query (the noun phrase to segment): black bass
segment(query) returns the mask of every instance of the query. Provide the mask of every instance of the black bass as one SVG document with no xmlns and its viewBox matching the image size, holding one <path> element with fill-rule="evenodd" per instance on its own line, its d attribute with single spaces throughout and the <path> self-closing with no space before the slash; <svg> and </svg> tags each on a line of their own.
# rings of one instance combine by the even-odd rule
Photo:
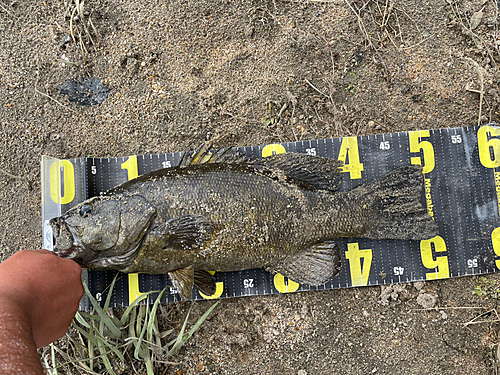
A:
<svg viewBox="0 0 500 375">
<path fill-rule="evenodd" d="M 230 149 L 221 149 L 210 155 L 207 146 L 193 155 L 185 154 L 177 167 L 153 171 L 121 185 L 100 196 L 92 198 L 67 211 L 64 215 L 50 221 L 54 238 L 54 249 L 59 256 L 75 260 L 83 267 L 92 270 L 117 270 L 128 273 L 168 274 L 182 297 L 191 298 L 193 284 L 208 296 L 216 290 L 214 280 L 205 270 L 232 271 L 262 267 L 280 273 L 297 282 L 312 285 L 321 285 L 332 279 L 340 270 L 341 252 L 334 239 L 341 237 L 356 237 L 378 239 L 422 240 L 437 236 L 437 225 L 420 202 L 423 191 L 423 175 L 421 166 L 402 167 L 371 183 L 365 184 L 347 192 L 337 192 L 341 179 L 342 162 L 332 159 L 293 153 L 277 155 L 264 159 L 249 159 Z"/>
</svg>

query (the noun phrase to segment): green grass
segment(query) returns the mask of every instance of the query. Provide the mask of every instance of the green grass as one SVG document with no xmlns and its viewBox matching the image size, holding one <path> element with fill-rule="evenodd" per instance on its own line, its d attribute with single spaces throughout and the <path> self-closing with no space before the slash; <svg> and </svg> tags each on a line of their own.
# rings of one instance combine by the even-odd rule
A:
<svg viewBox="0 0 500 375">
<path fill-rule="evenodd" d="M 170 363 L 169 359 L 182 347 L 197 330 L 217 305 L 219 301 L 214 304 L 188 329 L 189 311 L 176 337 L 172 339 L 173 328 L 160 333 L 158 323 L 158 308 L 165 289 L 161 291 L 151 291 L 139 297 L 125 310 L 120 318 L 114 316 L 109 308 L 112 293 L 116 280 L 116 276 L 110 287 L 103 308 L 90 292 L 88 288 L 84 283 L 85 291 L 93 307 L 92 313 L 78 312 L 72 324 L 72 333 L 65 334 L 66 344 L 64 348 L 60 345 L 52 344 L 44 350 L 43 359 L 48 374 L 57 375 L 63 370 L 65 374 L 71 368 L 70 372 L 78 374 L 101 374 L 118 375 L 130 371 L 134 360 L 145 365 L 147 375 L 154 375 L 155 363 Z M 151 295 L 159 292 L 152 306 L 150 302 Z M 146 304 L 139 303 L 145 299 Z"/>
</svg>

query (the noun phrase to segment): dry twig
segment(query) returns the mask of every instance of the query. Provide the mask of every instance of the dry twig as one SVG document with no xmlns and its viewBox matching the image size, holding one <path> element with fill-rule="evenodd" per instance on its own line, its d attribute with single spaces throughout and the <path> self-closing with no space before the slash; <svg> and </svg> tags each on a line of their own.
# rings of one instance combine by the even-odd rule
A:
<svg viewBox="0 0 500 375">
<path fill-rule="evenodd" d="M 34 88 L 36 92 L 44 96 L 45 96 L 58 104 L 63 107 L 67 109 L 72 112 L 74 112 L 74 110 L 70 108 L 53 98 L 47 94 L 40 91 L 36 87 Z"/>
<path fill-rule="evenodd" d="M 484 92 L 484 76 L 482 70 L 482 69 L 477 62 L 468 57 L 465 57 L 465 59 L 471 62 L 474 66 L 474 68 L 479 77 L 480 83 L 480 88 L 479 92 L 480 98 L 479 108 L 478 119 L 478 127 L 481 124 L 482 108 Z"/>
<path fill-rule="evenodd" d="M 17 176 L 5 171 L 6 170 L 0 169 L 0 172 L 6 175 L 11 178 L 20 179 L 25 179 L 25 177 L 21 176 Z"/>
</svg>

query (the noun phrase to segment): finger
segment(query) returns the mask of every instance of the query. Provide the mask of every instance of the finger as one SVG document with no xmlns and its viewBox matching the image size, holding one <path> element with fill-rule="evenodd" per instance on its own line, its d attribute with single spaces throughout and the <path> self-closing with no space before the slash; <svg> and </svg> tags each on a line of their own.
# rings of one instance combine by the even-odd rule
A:
<svg viewBox="0 0 500 375">
<path fill-rule="evenodd" d="M 28 250 L 35 253 L 44 254 L 57 255 L 53 252 L 45 249 L 40 249 L 36 250 Z"/>
<path fill-rule="evenodd" d="M 64 262 L 65 267 L 68 267 L 71 271 L 72 272 L 76 273 L 81 274 L 82 268 L 78 263 L 70 259 L 60 258 L 60 262 Z"/>
</svg>

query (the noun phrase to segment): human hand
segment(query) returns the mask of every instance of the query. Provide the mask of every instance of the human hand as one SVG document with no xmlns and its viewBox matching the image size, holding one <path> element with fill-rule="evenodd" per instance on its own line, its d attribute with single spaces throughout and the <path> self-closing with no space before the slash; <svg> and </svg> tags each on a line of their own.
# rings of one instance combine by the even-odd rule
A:
<svg viewBox="0 0 500 375">
<path fill-rule="evenodd" d="M 25 314 L 19 318 L 26 319 L 30 324 L 34 341 L 37 347 L 43 347 L 59 338 L 65 334 L 78 309 L 79 304 L 84 292 L 81 280 L 81 267 L 72 260 L 60 258 L 52 252 L 45 250 L 21 250 L 0 264 L 0 310 L 10 315 Z"/>
</svg>

